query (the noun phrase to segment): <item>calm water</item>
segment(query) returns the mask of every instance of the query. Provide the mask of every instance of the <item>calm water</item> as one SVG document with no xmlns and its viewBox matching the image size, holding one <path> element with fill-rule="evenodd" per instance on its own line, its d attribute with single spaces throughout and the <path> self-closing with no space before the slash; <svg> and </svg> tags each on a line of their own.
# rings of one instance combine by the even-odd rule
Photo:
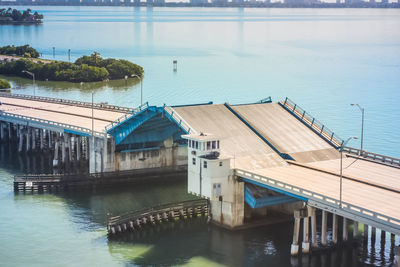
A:
<svg viewBox="0 0 400 267">
<path fill-rule="evenodd" d="M 33 7 L 45 16 L 44 24 L 39 26 L 0 26 L 0 45 L 12 44 L 19 45 L 28 43 L 39 50 L 45 58 L 53 58 L 52 47 L 55 47 L 55 59 L 68 60 L 67 50 L 71 48 L 72 60 L 94 51 L 100 52 L 102 56 L 128 59 L 143 66 L 145 70 L 144 99 L 153 105 L 196 103 L 211 101 L 236 103 L 253 102 L 269 96 L 276 101 L 288 96 L 342 137 L 359 135 L 361 120 L 360 112 L 348 104 L 355 102 L 366 108 L 365 148 L 372 151 L 400 157 L 400 118 L 400 10 L 357 9 L 240 9 L 81 7 Z M 142 186 L 104 192 L 57 195 L 14 195 L 12 191 L 12 178 L 14 174 L 27 171 L 26 163 L 15 154 L 8 154 L 3 146 L 0 167 L 0 266 L 33 265 L 41 266 L 184 265 L 313 266 L 354 266 L 358 262 L 380 266 L 391 264 L 390 242 L 381 242 L 378 235 L 374 245 L 370 240 L 356 249 L 348 248 L 330 253 L 326 252 L 292 261 L 289 256 L 292 226 L 287 224 L 232 233 L 199 223 L 193 223 L 146 237 L 111 242 L 106 239 L 105 224 L 107 213 L 115 214 L 143 206 L 189 198 L 185 193 L 185 184 L 160 185 L 150 188 Z M 95 91 L 95 101 L 135 107 L 140 101 L 140 86 L 135 80 L 80 85 L 66 83 L 38 82 L 35 94 L 90 101 L 90 91 Z M 15 93 L 33 93 L 30 80 L 8 77 L 17 88 Z M 172 62 L 178 59 L 178 71 L 173 73 Z"/>
</svg>

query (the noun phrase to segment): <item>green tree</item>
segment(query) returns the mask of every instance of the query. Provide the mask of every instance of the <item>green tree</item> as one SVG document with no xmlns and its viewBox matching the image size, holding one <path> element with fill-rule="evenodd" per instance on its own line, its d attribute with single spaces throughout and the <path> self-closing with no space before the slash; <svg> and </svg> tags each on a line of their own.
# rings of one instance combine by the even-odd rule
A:
<svg viewBox="0 0 400 267">
<path fill-rule="evenodd" d="M 5 80 L 1 79 L 0 80 L 0 89 L 6 89 L 11 88 L 11 86 L 9 82 Z"/>
</svg>

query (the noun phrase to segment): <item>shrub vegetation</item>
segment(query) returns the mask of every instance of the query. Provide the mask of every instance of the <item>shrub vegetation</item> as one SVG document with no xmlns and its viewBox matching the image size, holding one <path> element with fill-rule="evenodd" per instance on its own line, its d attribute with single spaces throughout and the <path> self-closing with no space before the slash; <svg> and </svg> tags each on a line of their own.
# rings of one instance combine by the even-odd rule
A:
<svg viewBox="0 0 400 267">
<path fill-rule="evenodd" d="M 38 51 L 28 45 L 18 46 L 11 46 L 7 45 L 9 46 L 0 47 L 0 54 L 3 55 L 13 55 L 25 57 L 30 58 L 38 58 L 40 55 Z"/>
<path fill-rule="evenodd" d="M 6 89 L 11 88 L 11 86 L 9 82 L 5 80 L 1 79 L 0 80 L 0 89 Z"/>
<path fill-rule="evenodd" d="M 26 73 L 21 72 L 24 70 L 34 73 L 37 80 L 69 81 L 70 82 L 88 82 L 101 81 L 109 79 L 120 79 L 126 77 L 131 77 L 135 75 L 142 77 L 143 73 L 143 68 L 140 66 L 126 60 L 108 59 L 104 59 L 96 52 L 95 52 L 89 56 L 83 56 L 75 61 L 75 63 L 71 63 L 59 61 L 44 62 L 27 59 L 20 59 L 13 61 L 0 64 L 0 74 L 14 75 L 26 77 Z"/>
</svg>

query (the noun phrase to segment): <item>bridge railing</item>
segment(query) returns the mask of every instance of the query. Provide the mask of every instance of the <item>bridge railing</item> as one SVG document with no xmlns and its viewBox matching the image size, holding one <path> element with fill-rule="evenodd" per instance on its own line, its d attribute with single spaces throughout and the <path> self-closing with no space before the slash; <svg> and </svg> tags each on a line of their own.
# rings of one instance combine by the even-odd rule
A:
<svg viewBox="0 0 400 267">
<path fill-rule="evenodd" d="M 252 173 L 248 171 L 240 169 L 235 169 L 235 174 L 236 176 L 249 179 L 258 183 L 265 184 L 266 186 L 275 188 L 282 191 L 308 199 L 308 201 L 312 200 L 313 202 L 322 204 L 325 206 L 330 206 L 333 211 L 337 211 L 344 210 L 348 212 L 375 222 L 379 224 L 386 225 L 395 230 L 400 234 L 400 220 L 390 217 L 386 215 L 345 202 L 342 201 L 342 208 L 340 208 L 340 201 L 336 199 L 295 186 L 284 182 L 260 175 Z"/>
<path fill-rule="evenodd" d="M 86 102 L 73 100 L 54 98 L 50 97 L 36 96 L 20 94 L 12 94 L 8 93 L 0 92 L 0 97 L 5 97 L 22 99 L 39 101 L 46 102 L 61 104 L 79 106 L 88 108 L 92 108 L 92 103 L 90 102 Z M 93 108 L 96 109 L 107 110 L 125 112 L 129 112 L 133 110 L 132 108 L 123 107 L 101 103 L 93 103 Z"/>
<path fill-rule="evenodd" d="M 177 123 L 179 127 L 180 127 L 188 134 L 194 134 L 197 132 L 177 113 L 172 107 L 164 105 L 164 109 L 163 107 L 164 112 L 168 115 L 170 119 Z"/>
<path fill-rule="evenodd" d="M 343 152 L 345 152 L 349 154 L 353 154 L 364 158 L 383 163 L 391 165 L 399 166 L 400 168 L 400 159 L 384 155 L 371 152 L 363 150 L 362 152 L 359 148 L 348 147 L 343 147 Z"/>
<path fill-rule="evenodd" d="M 92 134 L 95 136 L 104 138 L 105 137 L 105 133 L 97 132 L 98 131 L 93 131 L 90 129 L 77 126 L 58 122 L 42 119 L 27 116 L 16 114 L 0 111 L 0 121 L 2 117 L 3 117 L 16 120 L 22 120 L 28 122 L 33 122 L 51 126 L 72 131 L 81 133 L 87 136 L 91 136 Z"/>
<path fill-rule="evenodd" d="M 291 100 L 287 98 L 279 103 L 297 118 L 304 123 L 309 127 L 315 132 L 333 145 L 337 148 L 343 144 L 343 139 L 336 134 L 315 118 Z"/>
<path fill-rule="evenodd" d="M 140 209 L 132 212 L 128 212 L 117 216 L 111 217 L 108 222 L 108 225 L 122 224 L 136 217 L 146 215 L 147 213 L 167 211 L 173 209 L 182 209 L 189 208 L 195 206 L 204 206 L 208 205 L 208 200 L 204 199 L 199 199 L 195 200 L 189 200 L 176 203 L 172 203 L 162 204 L 151 207 Z"/>
<path fill-rule="evenodd" d="M 146 102 L 138 107 L 130 110 L 129 112 L 121 116 L 116 120 L 105 126 L 105 130 L 106 132 L 117 125 L 128 119 L 129 119 L 134 116 L 138 113 L 148 108 L 149 106 L 148 102 Z"/>
</svg>

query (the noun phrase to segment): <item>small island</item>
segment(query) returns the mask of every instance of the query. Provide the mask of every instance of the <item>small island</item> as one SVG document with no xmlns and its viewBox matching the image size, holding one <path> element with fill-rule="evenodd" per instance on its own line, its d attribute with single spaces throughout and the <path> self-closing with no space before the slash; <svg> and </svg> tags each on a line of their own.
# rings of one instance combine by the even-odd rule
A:
<svg viewBox="0 0 400 267">
<path fill-rule="evenodd" d="M 31 13 L 32 11 L 31 9 L 27 9 L 23 11 L 22 12 L 16 9 L 8 8 L 9 9 L 4 8 L 0 8 L 0 24 L 38 24 L 42 23 L 43 17 L 43 15 L 38 13 L 38 12 Z"/>
<path fill-rule="evenodd" d="M 77 59 L 74 63 L 42 59 L 36 58 L 39 54 L 36 50 L 28 46 L 23 46 L 24 50 L 8 46 L 6 47 L 0 47 L 0 74 L 8 75 L 12 75 L 29 78 L 33 74 L 36 80 L 42 80 L 76 82 L 92 82 L 113 80 L 134 77 L 142 79 L 144 71 L 142 67 L 127 60 L 109 58 L 103 59 L 98 52 L 94 52 L 89 56 L 83 56 Z"/>
</svg>

